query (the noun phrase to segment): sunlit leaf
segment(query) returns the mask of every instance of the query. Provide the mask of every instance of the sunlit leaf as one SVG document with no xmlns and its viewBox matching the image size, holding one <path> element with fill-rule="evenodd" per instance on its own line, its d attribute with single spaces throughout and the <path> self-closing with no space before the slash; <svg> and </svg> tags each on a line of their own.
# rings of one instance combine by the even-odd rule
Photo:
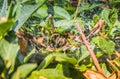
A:
<svg viewBox="0 0 120 79">
<path fill-rule="evenodd" d="M 114 25 L 115 23 L 118 19 L 118 10 L 114 8 L 111 12 L 110 22 Z"/>
<path fill-rule="evenodd" d="M 55 22 L 55 27 L 61 27 L 59 26 L 66 28 L 70 28 L 68 27 L 73 26 L 77 23 L 81 25 L 83 28 L 85 24 L 84 21 L 83 21 L 79 18 L 78 18 L 74 20 L 60 20 Z"/>
<path fill-rule="evenodd" d="M 25 64 L 29 59 L 35 52 L 35 47 L 24 59 Z"/>
<path fill-rule="evenodd" d="M 55 58 L 56 61 L 61 62 L 66 62 L 70 63 L 74 65 L 77 64 L 77 60 L 74 58 L 69 57 L 66 55 L 62 53 L 56 53 L 58 54 L 54 54 Z"/>
<path fill-rule="evenodd" d="M 0 37 L 3 37 L 4 37 L 4 36 L 10 29 L 14 24 L 14 21 L 12 20 L 7 20 L 9 21 L 1 22 L 0 23 Z M 2 39 L 3 38 L 1 38 L 1 39 Z"/>
<path fill-rule="evenodd" d="M 72 78 L 68 78 L 63 75 L 63 73 L 58 70 L 54 69 L 43 69 L 39 71 L 36 71 L 32 72 L 31 76 L 27 79 L 70 79 Z"/>
<path fill-rule="evenodd" d="M 100 17 L 99 16 L 95 14 L 93 17 L 93 20 L 95 24 L 99 21 Z"/>
<path fill-rule="evenodd" d="M 82 71 L 82 72 L 86 70 L 87 70 L 87 66 L 83 64 L 80 66 L 80 71 Z"/>
<path fill-rule="evenodd" d="M 46 68 L 53 60 L 54 58 L 53 54 L 49 54 L 40 64 L 37 69 L 39 70 L 42 69 Z"/>
<path fill-rule="evenodd" d="M 18 79 L 25 78 L 31 71 L 37 67 L 37 65 L 35 64 L 23 64 L 25 65 L 21 65 L 21 66 L 17 68 L 17 70 L 12 77 L 12 79 Z"/>
<path fill-rule="evenodd" d="M 47 16 L 48 15 L 47 12 L 47 6 L 46 5 L 42 5 L 44 6 L 40 7 L 34 15 L 35 16 L 40 17 L 38 18 L 43 18 Z"/>
<path fill-rule="evenodd" d="M 20 28 L 27 20 L 38 8 L 39 10 L 39 6 L 40 7 L 48 0 L 42 0 L 42 1 L 34 5 L 27 5 L 27 4 L 23 6 L 21 5 L 18 6 L 21 7 L 21 12 L 17 15 L 16 22 L 18 22 L 18 23 L 14 28 L 14 30 L 16 30 Z"/>
<path fill-rule="evenodd" d="M 112 41 L 111 40 L 100 37 L 95 37 L 92 39 L 94 43 L 95 42 L 98 46 L 100 48 L 107 54 L 110 55 L 112 54 L 115 48 L 115 43 Z"/>
<path fill-rule="evenodd" d="M 89 53 L 86 47 L 84 45 L 80 47 L 82 48 L 80 49 L 81 51 L 80 56 L 78 60 L 78 62 L 82 61 L 84 59 L 89 56 Z"/>
<path fill-rule="evenodd" d="M 116 4 L 120 3 L 120 0 L 110 0 L 110 3 L 115 4 Z"/>
<path fill-rule="evenodd" d="M 3 38 L 0 42 L 0 54 L 1 56 L 4 60 L 7 68 L 10 68 L 8 67 L 12 66 L 11 69 L 11 73 L 14 69 L 14 67 L 17 54 L 19 48 L 18 44 L 10 43 L 6 40 L 4 39 Z"/>
<path fill-rule="evenodd" d="M 106 23 L 110 26 L 111 26 L 111 24 L 109 20 L 109 18 L 110 10 L 108 9 L 104 9 L 101 14 L 102 17 Z"/>
<path fill-rule="evenodd" d="M 70 20 L 70 16 L 68 12 L 63 8 L 56 6 L 54 8 L 55 13 L 55 17 L 60 18 L 61 18 L 65 19 Z"/>
<path fill-rule="evenodd" d="M 43 0 L 35 0 L 37 3 Z"/>
<path fill-rule="evenodd" d="M 70 69 L 70 64 L 68 63 L 59 63 L 61 64 L 57 64 L 56 69 L 57 70 L 58 70 L 63 73 L 64 73 L 65 76 L 70 76 L 70 71 L 69 67 Z"/>
<path fill-rule="evenodd" d="M 107 66 L 105 63 L 101 63 L 102 67 L 101 65 L 103 71 L 106 76 L 110 76 L 110 72 L 108 71 Z"/>
<path fill-rule="evenodd" d="M 120 21 L 117 20 L 114 25 L 115 26 L 119 29 L 115 29 L 118 30 L 120 31 Z"/>
</svg>

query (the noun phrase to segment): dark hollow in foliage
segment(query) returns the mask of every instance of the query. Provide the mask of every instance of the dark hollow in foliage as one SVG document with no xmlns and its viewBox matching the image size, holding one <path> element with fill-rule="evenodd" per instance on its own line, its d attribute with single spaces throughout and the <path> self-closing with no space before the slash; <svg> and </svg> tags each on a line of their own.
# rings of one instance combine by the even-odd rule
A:
<svg viewBox="0 0 120 79">
<path fill-rule="evenodd" d="M 31 56 L 27 62 L 28 63 L 35 63 L 40 64 L 41 61 L 42 63 L 42 60 L 47 56 L 45 54 L 39 53 L 35 53 L 32 55 Z"/>
<path fill-rule="evenodd" d="M 46 56 L 47 55 L 37 52 L 39 53 L 35 53 L 32 55 L 31 56 L 27 62 L 28 63 L 37 63 L 38 65 L 43 61 Z M 56 66 L 58 62 L 54 60 L 55 61 L 51 62 L 52 63 L 47 66 L 51 68 L 57 67 Z"/>
<path fill-rule="evenodd" d="M 2 73 L 5 67 L 4 61 L 3 60 L 1 56 L 0 57 L 0 75 Z"/>
</svg>

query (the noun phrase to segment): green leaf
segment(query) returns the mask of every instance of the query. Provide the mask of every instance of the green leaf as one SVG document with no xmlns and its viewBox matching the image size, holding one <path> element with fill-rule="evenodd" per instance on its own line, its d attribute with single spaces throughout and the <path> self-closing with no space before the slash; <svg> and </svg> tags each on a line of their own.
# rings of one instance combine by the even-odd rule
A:
<svg viewBox="0 0 120 79">
<path fill-rule="evenodd" d="M 105 63 L 101 63 L 102 69 L 104 73 L 106 76 L 110 76 L 111 75 L 107 68 L 107 65 Z"/>
<path fill-rule="evenodd" d="M 78 10 L 78 13 L 83 12 L 83 11 L 92 9 L 97 7 L 101 5 L 102 4 L 93 4 L 91 5 L 87 3 L 85 3 L 85 4 L 80 6 Z"/>
<path fill-rule="evenodd" d="M 22 0 L 21 4 L 22 3 L 28 3 L 33 0 Z"/>
<path fill-rule="evenodd" d="M 11 71 L 9 72 L 12 72 L 14 70 L 15 62 L 17 54 L 19 48 L 18 44 L 10 43 L 4 39 L 3 38 L 0 42 L 0 55 L 4 60 L 7 68 L 9 68 L 11 65 Z"/>
<path fill-rule="evenodd" d="M 97 23 L 99 20 L 100 19 L 98 15 L 95 14 L 93 17 L 94 24 L 98 24 Z"/>
<path fill-rule="evenodd" d="M 112 41 L 111 40 L 100 37 L 95 37 L 91 40 L 96 43 L 101 50 L 102 48 L 102 52 L 103 50 L 106 54 L 111 55 L 113 52 L 115 48 L 115 43 Z"/>
<path fill-rule="evenodd" d="M 56 61 L 61 62 L 66 62 L 70 63 L 74 65 L 77 64 L 77 60 L 74 58 L 69 57 L 65 54 L 61 53 L 56 53 L 55 55 L 54 53 L 55 59 Z"/>
<path fill-rule="evenodd" d="M 37 67 L 37 65 L 35 64 L 26 64 L 22 65 L 16 69 L 18 70 L 13 74 L 12 79 L 21 79 L 26 77 L 31 71 Z"/>
<path fill-rule="evenodd" d="M 4 36 L 6 32 L 7 33 L 14 24 L 13 20 L 7 20 L 9 21 L 1 22 L 0 23 L 0 38 L 1 40 Z"/>
<path fill-rule="evenodd" d="M 103 4 L 93 4 L 88 8 L 91 9 L 101 6 Z"/>
<path fill-rule="evenodd" d="M 70 20 L 70 16 L 68 12 L 63 8 L 56 6 L 54 8 L 55 13 L 54 17 L 58 18 L 62 18 L 65 19 Z"/>
<path fill-rule="evenodd" d="M 12 19 L 13 17 L 12 12 L 13 14 L 13 3 L 12 1 L 8 9 L 7 16 L 6 15 L 7 19 Z"/>
<path fill-rule="evenodd" d="M 101 16 L 110 27 L 111 25 L 111 24 L 109 20 L 109 18 L 110 10 L 108 9 L 104 9 L 101 14 Z"/>
<path fill-rule="evenodd" d="M 88 69 L 86 65 L 82 64 L 80 67 L 80 71 L 82 72 Z"/>
<path fill-rule="evenodd" d="M 8 1 L 6 0 L 4 0 L 1 12 L 0 11 L 0 16 L 6 16 L 8 7 Z"/>
<path fill-rule="evenodd" d="M 63 26 L 62 27 L 66 26 L 65 28 L 74 25 L 74 23 L 71 20 L 60 20 L 55 22 L 55 27 Z M 66 26 L 67 25 L 67 26 Z"/>
<path fill-rule="evenodd" d="M 61 64 L 57 64 L 56 69 L 62 72 L 63 72 L 63 64 L 59 63 Z"/>
<path fill-rule="evenodd" d="M 27 5 L 29 4 L 23 5 L 19 5 L 20 8 L 21 6 L 21 11 L 17 16 L 16 20 L 18 23 L 14 29 L 15 31 L 21 27 L 33 13 L 41 7 L 47 0 L 42 0 L 42 1 L 34 5 Z M 18 10 L 19 10 L 19 9 L 18 8 Z"/>
<path fill-rule="evenodd" d="M 70 69 L 69 69 L 71 65 L 70 64 L 65 62 L 66 63 L 63 63 L 57 64 L 56 69 L 63 73 L 64 73 L 64 75 L 68 77 L 69 75 L 70 77 Z"/>
<path fill-rule="evenodd" d="M 31 76 L 27 79 L 70 79 L 72 78 L 68 78 L 63 75 L 63 73 L 58 70 L 54 69 L 43 69 L 39 71 L 36 71 L 32 72 Z"/>
<path fill-rule="evenodd" d="M 103 55 L 103 53 L 99 51 L 97 52 L 96 53 L 96 57 L 99 57 Z"/>
<path fill-rule="evenodd" d="M 37 3 L 43 1 L 41 0 L 35 0 L 36 2 Z"/>
<path fill-rule="evenodd" d="M 118 19 L 118 10 L 114 8 L 113 7 L 113 11 L 112 9 L 110 16 L 111 14 L 110 21 L 112 24 L 113 26 Z"/>
<path fill-rule="evenodd" d="M 35 47 L 24 59 L 25 64 L 29 59 L 35 52 Z"/>
<path fill-rule="evenodd" d="M 115 4 L 119 4 L 120 2 L 120 0 L 110 0 L 110 3 Z"/>
<path fill-rule="evenodd" d="M 42 69 L 46 68 L 53 60 L 54 58 L 53 54 L 49 54 L 40 64 L 37 69 L 39 70 Z"/>
<path fill-rule="evenodd" d="M 120 28 L 120 21 L 117 20 L 114 25 L 115 26 L 119 29 L 116 30 L 119 30 Z"/>
<path fill-rule="evenodd" d="M 47 16 L 48 15 L 47 10 L 47 6 L 46 5 L 42 5 L 44 6 L 40 7 L 34 15 L 35 16 L 40 17 L 38 18 L 43 18 Z"/>
<path fill-rule="evenodd" d="M 81 25 L 81 27 L 84 27 L 85 24 L 84 21 L 83 21 L 79 18 L 78 18 L 74 20 L 60 20 L 55 22 L 55 27 L 62 27 L 66 29 L 71 27 L 69 26 L 73 26 L 77 23 Z"/>
<path fill-rule="evenodd" d="M 81 47 L 81 51 L 80 56 L 78 60 L 78 63 L 84 59 L 89 56 L 89 53 L 85 45 L 82 45 Z"/>
</svg>

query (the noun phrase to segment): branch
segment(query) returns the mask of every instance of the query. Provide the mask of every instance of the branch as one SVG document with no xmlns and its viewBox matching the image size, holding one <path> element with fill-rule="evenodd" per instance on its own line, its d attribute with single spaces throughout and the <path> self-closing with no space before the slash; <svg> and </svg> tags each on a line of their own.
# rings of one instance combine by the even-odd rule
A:
<svg viewBox="0 0 120 79">
<path fill-rule="evenodd" d="M 81 36 L 83 41 L 87 48 L 91 56 L 96 67 L 100 73 L 102 73 L 102 69 L 101 68 L 95 55 L 94 52 L 90 46 L 90 44 L 87 40 L 87 39 L 84 34 L 80 26 L 77 24 L 76 27 L 78 31 Z"/>
</svg>

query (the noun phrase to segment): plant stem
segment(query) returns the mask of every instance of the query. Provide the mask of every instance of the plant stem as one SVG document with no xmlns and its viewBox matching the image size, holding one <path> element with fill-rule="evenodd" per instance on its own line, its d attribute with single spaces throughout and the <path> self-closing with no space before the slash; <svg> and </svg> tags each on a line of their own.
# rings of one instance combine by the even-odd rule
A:
<svg viewBox="0 0 120 79">
<path fill-rule="evenodd" d="M 95 55 L 94 52 L 90 46 L 90 44 L 87 40 L 87 39 L 84 34 L 80 26 L 77 24 L 76 27 L 78 31 L 81 36 L 83 41 L 89 52 L 91 56 L 96 67 L 100 73 L 102 73 L 102 69 L 101 68 Z"/>
<path fill-rule="evenodd" d="M 78 9 L 80 5 L 81 1 L 82 0 L 78 0 L 78 3 L 75 14 L 74 18 L 75 20 L 78 14 Z"/>
<path fill-rule="evenodd" d="M 120 53 L 117 51 L 116 50 L 114 54 L 119 58 L 120 58 Z"/>
</svg>

